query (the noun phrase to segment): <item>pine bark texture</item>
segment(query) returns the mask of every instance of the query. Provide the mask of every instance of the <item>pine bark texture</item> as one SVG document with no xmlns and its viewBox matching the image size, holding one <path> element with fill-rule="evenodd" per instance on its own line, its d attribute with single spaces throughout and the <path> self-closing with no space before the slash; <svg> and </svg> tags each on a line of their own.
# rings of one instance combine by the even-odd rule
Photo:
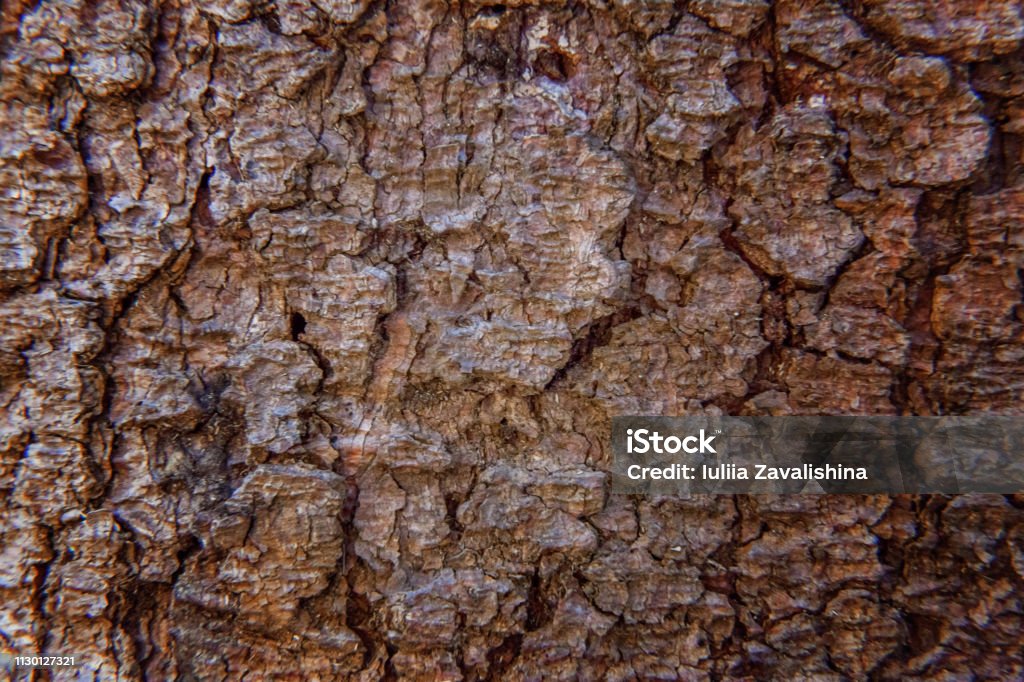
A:
<svg viewBox="0 0 1024 682">
<path fill-rule="evenodd" d="M 2 115 L 0 151 L 0 644 L 6 651 L 90 654 L 88 665 L 55 673 L 55 679 L 139 680 L 492 679 L 1024 679 L 1024 496 L 703 496 L 650 499 L 608 493 L 610 416 L 625 414 L 1022 414 L 1024 224 L 1024 16 L 1011 0 L 643 0 L 538 1 L 346 0 L 4 0 L 0 20 Z"/>
</svg>

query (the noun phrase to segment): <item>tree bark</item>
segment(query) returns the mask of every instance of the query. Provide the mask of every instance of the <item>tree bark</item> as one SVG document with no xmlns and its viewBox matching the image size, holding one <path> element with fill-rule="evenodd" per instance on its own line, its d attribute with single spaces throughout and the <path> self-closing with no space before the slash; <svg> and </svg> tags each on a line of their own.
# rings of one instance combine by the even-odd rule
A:
<svg viewBox="0 0 1024 682">
<path fill-rule="evenodd" d="M 0 264 L 0 644 L 6 652 L 81 653 L 85 665 L 55 672 L 55 679 L 908 679 L 1023 679 L 1024 496 L 701 496 L 651 499 L 608 492 L 610 417 L 629 414 L 1022 414 L 1024 16 L 1012 0 L 598 0 L 580 1 L 180 0 L 11 0 L 2 4 Z"/>
</svg>

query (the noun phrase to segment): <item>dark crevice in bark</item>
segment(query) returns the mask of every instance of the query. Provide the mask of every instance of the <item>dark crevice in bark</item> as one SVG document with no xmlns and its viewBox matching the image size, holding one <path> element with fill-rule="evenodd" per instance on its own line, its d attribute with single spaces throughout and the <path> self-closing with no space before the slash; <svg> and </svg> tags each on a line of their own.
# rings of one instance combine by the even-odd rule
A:
<svg viewBox="0 0 1024 682">
<path fill-rule="evenodd" d="M 602 317 L 587 325 L 581 332 L 569 351 L 569 359 L 555 373 L 545 386 L 545 391 L 557 388 L 560 382 L 564 381 L 569 373 L 573 368 L 583 364 L 588 360 L 595 349 L 607 345 L 611 339 L 612 332 L 615 327 L 640 317 L 642 313 L 637 307 L 627 307 L 616 312 Z"/>
<path fill-rule="evenodd" d="M 548 624 L 552 617 L 552 610 L 547 598 L 544 593 L 543 582 L 538 572 L 535 571 L 531 577 L 529 589 L 527 596 L 525 628 L 526 632 L 536 631 Z"/>
<path fill-rule="evenodd" d="M 488 673 L 486 680 L 497 682 L 507 679 L 506 675 L 520 653 L 523 638 L 523 634 L 514 634 L 505 638 L 499 646 L 492 649 L 487 653 Z"/>
</svg>

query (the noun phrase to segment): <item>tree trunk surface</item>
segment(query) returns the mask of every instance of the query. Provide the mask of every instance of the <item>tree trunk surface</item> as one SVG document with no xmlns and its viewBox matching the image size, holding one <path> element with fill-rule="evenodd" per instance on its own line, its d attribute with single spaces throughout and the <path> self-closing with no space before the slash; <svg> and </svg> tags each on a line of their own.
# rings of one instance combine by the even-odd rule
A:
<svg viewBox="0 0 1024 682">
<path fill-rule="evenodd" d="M 1 3 L 0 260 L 0 645 L 6 652 L 80 653 L 85 665 L 53 672 L 54 679 L 138 680 L 1023 679 L 1024 496 L 625 496 L 608 491 L 610 417 L 633 414 L 1021 414 L 1024 410 L 1024 176 L 1024 16 L 1012 0 L 513 0 L 507 1 L 371 0 L 9 0 Z"/>
</svg>

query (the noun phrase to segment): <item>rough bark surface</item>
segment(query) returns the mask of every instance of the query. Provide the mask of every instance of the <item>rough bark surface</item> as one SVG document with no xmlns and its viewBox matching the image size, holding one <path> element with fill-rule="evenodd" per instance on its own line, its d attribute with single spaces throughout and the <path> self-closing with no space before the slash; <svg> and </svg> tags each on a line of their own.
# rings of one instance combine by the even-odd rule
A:
<svg viewBox="0 0 1024 682">
<path fill-rule="evenodd" d="M 604 0 L 576 1 L 308 0 L 5 0 L 0 19 L 2 118 L 0 149 L 0 643 L 5 650 L 90 653 L 87 666 L 55 674 L 58 679 L 849 679 L 1024 679 L 1024 496 L 641 498 L 607 493 L 609 417 L 621 414 L 1024 414 L 1024 173 L 1024 16 L 1013 0 Z"/>
</svg>

